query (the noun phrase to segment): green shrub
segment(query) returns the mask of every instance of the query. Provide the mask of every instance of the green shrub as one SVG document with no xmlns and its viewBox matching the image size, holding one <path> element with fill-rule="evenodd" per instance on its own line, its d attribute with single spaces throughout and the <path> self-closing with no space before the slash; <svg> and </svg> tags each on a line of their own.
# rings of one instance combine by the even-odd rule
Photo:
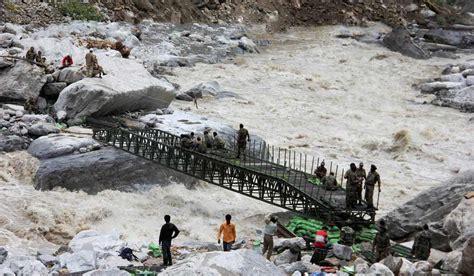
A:
<svg viewBox="0 0 474 276">
<path fill-rule="evenodd" d="M 99 12 L 92 4 L 82 3 L 78 1 L 73 1 L 66 3 L 62 4 L 58 7 L 63 15 L 68 16 L 75 20 L 82 20 L 101 21 L 103 18 Z"/>
</svg>

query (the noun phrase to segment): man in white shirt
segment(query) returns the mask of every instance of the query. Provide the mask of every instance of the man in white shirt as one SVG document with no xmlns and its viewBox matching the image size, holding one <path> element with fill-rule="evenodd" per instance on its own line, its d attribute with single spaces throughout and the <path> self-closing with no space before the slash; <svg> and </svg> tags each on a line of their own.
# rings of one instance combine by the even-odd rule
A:
<svg viewBox="0 0 474 276">
<path fill-rule="evenodd" d="M 265 225 L 264 232 L 263 249 L 262 253 L 264 256 L 266 252 L 266 257 L 268 261 L 272 255 L 273 251 L 273 244 L 274 246 L 273 240 L 273 236 L 276 235 L 277 230 L 278 226 L 277 221 L 278 223 L 278 217 L 274 216 L 265 219 L 266 227 Z"/>
</svg>

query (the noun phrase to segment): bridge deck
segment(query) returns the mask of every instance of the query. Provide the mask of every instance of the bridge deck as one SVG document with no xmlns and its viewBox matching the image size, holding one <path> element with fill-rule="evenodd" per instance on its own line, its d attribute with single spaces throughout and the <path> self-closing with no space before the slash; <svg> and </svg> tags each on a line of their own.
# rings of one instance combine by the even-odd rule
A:
<svg viewBox="0 0 474 276">
<path fill-rule="evenodd" d="M 239 159 L 236 158 L 236 153 L 233 146 L 225 150 L 210 150 L 205 153 L 200 153 L 179 147 L 179 137 L 159 130 L 145 130 L 106 129 L 94 131 L 94 138 L 102 142 L 183 173 L 222 187 L 298 213 L 302 215 L 342 224 L 346 221 L 353 223 L 370 223 L 374 220 L 375 211 L 362 206 L 352 209 L 347 209 L 345 205 L 345 190 L 329 191 L 308 181 L 311 175 L 302 170 L 298 170 L 296 166 L 287 166 L 286 160 L 283 165 L 279 162 L 275 162 L 270 150 L 263 150 L 261 145 L 259 150 L 248 151 Z M 288 161 L 294 163 L 295 153 L 291 161 L 291 151 Z"/>
</svg>

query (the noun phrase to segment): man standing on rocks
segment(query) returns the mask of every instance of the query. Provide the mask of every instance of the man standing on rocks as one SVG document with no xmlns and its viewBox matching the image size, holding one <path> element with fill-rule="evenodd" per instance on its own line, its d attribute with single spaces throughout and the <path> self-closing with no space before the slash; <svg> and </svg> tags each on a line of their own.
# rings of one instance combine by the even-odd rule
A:
<svg viewBox="0 0 474 276">
<path fill-rule="evenodd" d="M 240 156 L 241 152 L 245 154 L 245 152 L 247 141 L 250 142 L 250 138 L 249 133 L 247 129 L 245 129 L 243 124 L 240 124 L 240 128 L 238 132 L 237 142 L 238 146 L 238 153 L 236 158 L 240 158 Z"/>
<path fill-rule="evenodd" d="M 222 223 L 221 225 L 217 236 L 219 245 L 221 241 L 221 237 L 223 237 L 223 251 L 230 251 L 233 243 L 235 243 L 236 237 L 236 229 L 235 225 L 231 222 L 231 215 L 228 213 L 225 217 L 226 222 Z"/>
<path fill-rule="evenodd" d="M 428 259 L 430 255 L 431 245 L 431 235 L 429 231 L 429 227 L 426 223 L 421 230 L 423 230 L 416 236 L 412 250 L 412 254 L 414 255 L 416 259 L 421 260 L 426 260 Z"/>
<path fill-rule="evenodd" d="M 366 178 L 367 175 L 365 170 L 363 166 L 365 165 L 361 162 L 360 161 L 359 167 L 356 172 L 357 174 L 358 179 L 357 192 L 357 200 L 359 205 L 362 205 L 362 195 L 363 183 Z"/>
<path fill-rule="evenodd" d="M 170 223 L 170 216 L 166 214 L 164 218 L 165 222 L 165 223 L 162 227 L 160 232 L 159 241 L 160 246 L 161 244 L 163 257 L 164 266 L 171 266 L 172 264 L 171 243 L 172 239 L 176 238 L 180 232 L 176 226 L 174 224 Z"/>
<path fill-rule="evenodd" d="M 26 58 L 26 60 L 33 62 L 36 60 L 36 55 L 37 55 L 35 51 L 35 49 L 36 48 L 32 47 L 27 51 L 25 58 Z"/>
<path fill-rule="evenodd" d="M 389 236 L 388 238 L 387 232 L 386 225 L 384 220 L 380 220 L 378 229 L 378 233 L 376 234 L 373 246 L 373 250 L 375 254 L 375 258 L 376 262 L 378 262 L 384 259 L 390 255 L 390 245 L 391 247 Z"/>
<path fill-rule="evenodd" d="M 346 208 L 354 208 L 357 202 L 357 187 L 358 183 L 357 170 L 356 164 L 352 163 L 350 165 L 350 170 L 347 171 L 344 177 L 347 181 L 346 182 Z"/>
<path fill-rule="evenodd" d="M 370 171 L 368 175 L 367 176 L 365 184 L 365 200 L 368 204 L 368 208 L 372 208 L 374 207 L 373 202 L 373 197 L 375 186 L 375 184 L 379 184 L 378 185 L 379 194 L 381 191 L 381 183 L 380 176 L 377 171 L 376 173 L 377 168 L 375 165 L 371 165 Z"/>
<path fill-rule="evenodd" d="M 273 236 L 275 236 L 277 232 L 278 225 L 277 223 L 278 219 L 276 216 L 272 216 L 270 219 L 266 218 L 265 221 L 266 225 L 264 229 L 264 232 L 263 247 L 262 253 L 265 257 L 265 253 L 266 255 L 267 260 L 270 260 L 271 256 L 272 256 L 274 243 L 273 238 Z"/>
<path fill-rule="evenodd" d="M 96 60 L 97 62 L 97 58 L 93 52 L 93 50 L 90 50 L 89 53 L 87 53 L 85 57 L 87 74 L 88 77 L 92 77 L 95 63 Z"/>
</svg>

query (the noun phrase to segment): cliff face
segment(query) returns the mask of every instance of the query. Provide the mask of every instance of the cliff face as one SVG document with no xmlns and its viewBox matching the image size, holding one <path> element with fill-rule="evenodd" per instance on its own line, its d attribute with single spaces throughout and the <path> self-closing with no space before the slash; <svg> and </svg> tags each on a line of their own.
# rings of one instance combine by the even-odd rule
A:
<svg viewBox="0 0 474 276">
<path fill-rule="evenodd" d="M 288 26 L 301 25 L 325 25 L 332 24 L 363 25 L 365 21 L 381 21 L 392 26 L 400 25 L 405 21 L 418 20 L 425 4 L 439 14 L 449 10 L 455 13 L 474 11 L 474 2 L 469 0 L 448 0 L 427 0 L 384 0 L 380 1 L 370 0 L 118 0 L 114 1 L 102 0 L 89 0 L 99 11 L 105 20 L 118 21 L 124 21 L 136 23 L 144 19 L 152 19 L 158 21 L 170 21 L 176 23 L 205 22 L 209 23 L 238 22 L 271 23 L 272 27 L 283 29 Z M 22 1 L 0 1 L 0 20 L 17 23 L 26 24 L 44 25 L 57 22 L 63 19 L 57 5 L 42 2 L 62 2 L 58 0 L 40 1 L 36 0 L 26 0 Z"/>
</svg>

